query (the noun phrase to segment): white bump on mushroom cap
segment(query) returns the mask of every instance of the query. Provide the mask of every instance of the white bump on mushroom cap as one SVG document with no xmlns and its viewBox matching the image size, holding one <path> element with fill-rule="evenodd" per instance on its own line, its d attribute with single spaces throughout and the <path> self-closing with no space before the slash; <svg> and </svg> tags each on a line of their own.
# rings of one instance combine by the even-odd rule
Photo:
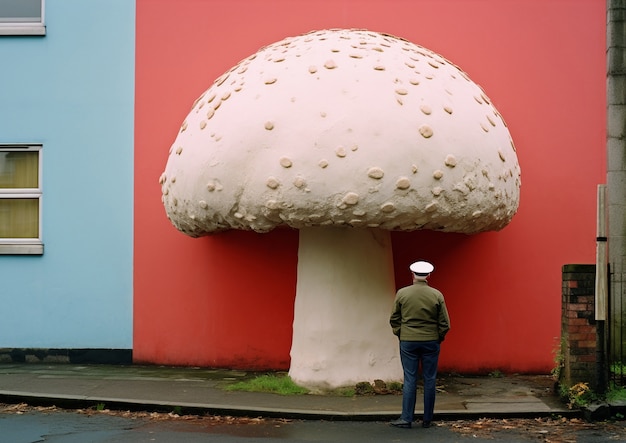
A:
<svg viewBox="0 0 626 443">
<path fill-rule="evenodd" d="M 434 132 L 431 126 L 425 124 L 419 127 L 419 132 L 424 138 L 428 138 L 432 137 Z"/>
<path fill-rule="evenodd" d="M 432 190 L 431 191 L 434 196 L 439 196 L 443 192 L 443 188 L 437 186 L 437 187 L 432 188 Z"/>
<path fill-rule="evenodd" d="M 348 192 L 342 199 L 342 203 L 343 203 L 347 205 L 356 205 L 359 201 L 359 195 L 356 193 L 352 192 Z"/>
<path fill-rule="evenodd" d="M 449 167 L 455 167 L 457 163 L 456 157 L 454 155 L 450 154 L 448 154 L 445 159 L 445 165 Z"/>
<path fill-rule="evenodd" d="M 306 183 L 305 179 L 303 177 L 299 176 L 298 176 L 294 179 L 293 183 L 295 187 L 301 189 L 305 187 Z"/>
<path fill-rule="evenodd" d="M 381 168 L 377 167 L 373 167 L 368 170 L 368 176 L 375 179 L 379 179 L 383 178 L 384 174 L 384 172 Z"/>
<path fill-rule="evenodd" d="M 397 179 L 396 184 L 396 188 L 398 189 L 405 190 L 410 188 L 411 184 L 410 180 L 406 177 L 401 177 Z"/>
<path fill-rule="evenodd" d="M 197 236 L 232 228 L 266 232 L 284 224 L 292 227 L 355 224 L 355 208 L 359 209 L 359 225 L 395 229 L 431 229 L 469 233 L 501 229 L 509 223 L 519 206 L 520 168 L 508 128 L 484 92 L 454 65 L 430 50 L 390 35 L 365 30 L 331 29 L 288 38 L 264 47 L 217 79 L 194 104 L 172 146 L 161 184 L 166 212 L 173 224 L 186 235 Z M 195 209 L 202 200 L 209 206 L 201 211 Z M 377 112 L 367 112 L 375 102 Z"/>
<path fill-rule="evenodd" d="M 279 180 L 272 176 L 269 176 L 266 182 L 267 187 L 268 187 L 271 189 L 276 189 L 278 188 L 280 184 Z"/>
</svg>

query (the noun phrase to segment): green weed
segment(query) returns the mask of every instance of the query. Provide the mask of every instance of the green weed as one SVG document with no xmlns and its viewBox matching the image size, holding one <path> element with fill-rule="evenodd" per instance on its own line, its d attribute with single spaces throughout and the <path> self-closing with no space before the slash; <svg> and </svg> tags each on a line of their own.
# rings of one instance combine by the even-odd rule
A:
<svg viewBox="0 0 626 443">
<path fill-rule="evenodd" d="M 611 402 L 622 401 L 626 401 L 626 387 L 620 386 L 621 387 L 613 386 L 607 391 L 606 396 L 607 401 Z"/>
<path fill-rule="evenodd" d="M 614 375 L 618 375 L 622 376 L 626 374 L 626 366 L 624 366 L 622 362 L 618 362 L 611 364 L 610 369 L 610 370 Z"/>
<path fill-rule="evenodd" d="M 225 386 L 224 390 L 233 391 L 262 392 L 274 393 L 281 395 L 299 395 L 309 393 L 309 390 L 303 387 L 296 385 L 288 375 L 276 374 L 265 374 L 249 380 L 246 380 Z"/>
<path fill-rule="evenodd" d="M 560 389 L 561 396 L 567 399 L 569 409 L 576 407 L 583 407 L 599 399 L 598 396 L 592 391 L 587 383 L 578 383 L 568 388 L 562 385 Z"/>
</svg>

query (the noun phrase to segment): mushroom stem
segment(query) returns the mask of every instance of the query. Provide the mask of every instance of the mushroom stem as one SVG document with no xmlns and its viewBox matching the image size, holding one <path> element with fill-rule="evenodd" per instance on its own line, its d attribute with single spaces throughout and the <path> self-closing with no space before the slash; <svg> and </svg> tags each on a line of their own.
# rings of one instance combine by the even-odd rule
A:
<svg viewBox="0 0 626 443">
<path fill-rule="evenodd" d="M 395 284 L 390 233 L 384 230 L 318 227 L 301 229 L 299 235 L 298 272 L 289 376 L 298 384 L 309 387 L 330 388 L 353 385 L 359 382 L 380 379 L 386 381 L 401 381 L 402 377 L 397 338 L 392 334 L 389 324 L 389 318 L 395 294 Z"/>
</svg>

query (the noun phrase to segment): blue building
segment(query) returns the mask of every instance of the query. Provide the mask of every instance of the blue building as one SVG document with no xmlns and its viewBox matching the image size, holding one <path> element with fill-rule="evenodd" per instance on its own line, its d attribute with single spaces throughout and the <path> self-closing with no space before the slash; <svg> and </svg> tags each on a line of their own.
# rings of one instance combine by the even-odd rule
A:
<svg viewBox="0 0 626 443">
<path fill-rule="evenodd" d="M 0 4 L 0 214 L 0 300 L 2 316 L 0 323 L 0 348 L 85 349 L 121 350 L 130 354 L 132 348 L 133 190 L 134 60 L 135 4 L 133 0 L 23 0 L 2 0 Z"/>
</svg>

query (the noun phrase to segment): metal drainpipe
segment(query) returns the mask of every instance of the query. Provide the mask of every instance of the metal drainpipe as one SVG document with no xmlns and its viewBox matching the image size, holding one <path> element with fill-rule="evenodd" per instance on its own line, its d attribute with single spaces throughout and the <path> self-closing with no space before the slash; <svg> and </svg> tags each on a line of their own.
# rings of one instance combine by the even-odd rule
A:
<svg viewBox="0 0 626 443">
<path fill-rule="evenodd" d="M 626 0 L 607 0 L 607 154 L 608 221 L 608 260 L 610 269 L 609 292 L 611 313 L 607 323 L 610 323 L 610 338 L 609 361 L 624 361 L 625 354 L 626 314 L 626 307 L 622 308 L 623 303 L 626 303 L 626 29 L 625 25 L 626 11 Z"/>
</svg>

